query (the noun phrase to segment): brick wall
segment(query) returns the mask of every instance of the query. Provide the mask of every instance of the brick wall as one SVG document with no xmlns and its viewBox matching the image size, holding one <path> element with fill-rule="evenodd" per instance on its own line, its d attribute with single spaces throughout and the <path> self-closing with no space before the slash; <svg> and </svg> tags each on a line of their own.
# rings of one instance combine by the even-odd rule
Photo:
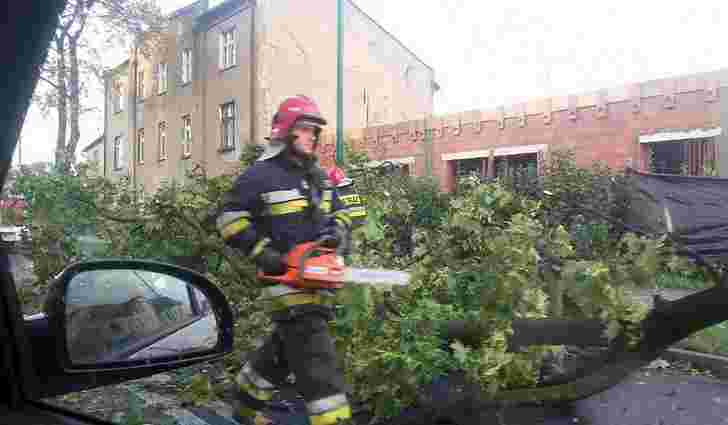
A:
<svg viewBox="0 0 728 425">
<path fill-rule="evenodd" d="M 439 178 L 443 188 L 449 190 L 454 187 L 453 162 L 442 159 L 444 155 L 474 151 L 544 145 L 544 158 L 548 158 L 548 152 L 560 148 L 574 149 L 578 164 L 587 165 L 599 160 L 616 169 L 623 169 L 628 161 L 642 170 L 647 166 L 646 147 L 639 145 L 639 136 L 667 130 L 683 130 L 720 126 L 719 91 L 724 97 L 728 86 L 728 69 L 714 72 L 652 81 L 588 93 L 534 101 L 493 110 L 471 111 L 417 121 L 367 128 L 354 145 L 368 153 L 371 159 L 381 160 L 412 156 L 416 158 L 415 174 L 422 175 L 426 174 L 425 160 L 428 149 L 424 141 L 424 127 L 432 129 L 432 174 Z M 321 160 L 326 164 L 331 163 L 331 156 Z"/>
</svg>

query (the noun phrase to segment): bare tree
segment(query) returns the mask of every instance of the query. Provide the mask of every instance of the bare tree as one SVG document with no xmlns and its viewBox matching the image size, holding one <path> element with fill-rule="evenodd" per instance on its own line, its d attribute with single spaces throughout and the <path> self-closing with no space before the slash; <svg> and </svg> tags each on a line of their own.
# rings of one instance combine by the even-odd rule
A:
<svg viewBox="0 0 728 425">
<path fill-rule="evenodd" d="M 92 88 L 102 89 L 104 70 L 99 52 L 93 42 L 100 42 L 107 47 L 120 47 L 130 41 L 136 45 L 142 39 L 148 47 L 156 38 L 150 34 L 161 34 L 166 22 L 154 0 L 70 0 L 60 16 L 59 25 L 53 38 L 47 59 L 41 71 L 39 85 L 34 96 L 34 102 L 45 115 L 55 111 L 58 120 L 55 153 L 57 170 L 66 174 L 72 170 L 76 152 L 81 137 L 80 120 L 84 113 L 100 109 L 87 103 L 89 93 Z"/>
</svg>

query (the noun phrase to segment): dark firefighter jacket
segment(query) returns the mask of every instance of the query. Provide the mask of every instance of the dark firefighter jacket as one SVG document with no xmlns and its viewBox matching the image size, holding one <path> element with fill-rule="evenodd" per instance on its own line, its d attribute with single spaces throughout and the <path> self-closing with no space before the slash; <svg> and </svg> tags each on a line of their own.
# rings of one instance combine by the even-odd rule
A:
<svg viewBox="0 0 728 425">
<path fill-rule="evenodd" d="M 339 198 L 336 190 L 325 178 L 323 173 L 313 173 L 281 156 L 256 162 L 235 180 L 232 190 L 225 197 L 222 211 L 217 220 L 217 228 L 228 245 L 240 250 L 253 259 L 269 246 L 284 254 L 298 244 L 315 240 L 333 226 L 342 226 L 349 233 L 352 223 L 348 211 Z M 295 289 L 284 285 L 272 285 L 264 287 L 263 296 L 271 301 L 268 309 L 277 310 L 299 304 L 323 304 L 332 301 L 330 291 L 316 291 Z"/>
</svg>

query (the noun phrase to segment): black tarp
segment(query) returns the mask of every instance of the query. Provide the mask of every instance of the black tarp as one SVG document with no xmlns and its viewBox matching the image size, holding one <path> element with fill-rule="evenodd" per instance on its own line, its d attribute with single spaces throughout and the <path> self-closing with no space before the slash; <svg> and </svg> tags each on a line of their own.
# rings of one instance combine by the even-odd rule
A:
<svg viewBox="0 0 728 425">
<path fill-rule="evenodd" d="M 728 259 L 728 178 L 687 176 L 645 173 L 630 169 L 627 170 L 630 205 L 625 219 L 627 224 L 654 233 L 664 233 L 669 230 L 685 246 L 701 256 L 726 263 Z"/>
</svg>

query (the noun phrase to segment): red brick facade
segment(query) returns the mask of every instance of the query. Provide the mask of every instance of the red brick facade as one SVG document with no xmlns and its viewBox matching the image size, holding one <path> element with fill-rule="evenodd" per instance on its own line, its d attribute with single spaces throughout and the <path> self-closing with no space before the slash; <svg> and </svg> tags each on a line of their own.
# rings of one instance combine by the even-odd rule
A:
<svg viewBox="0 0 728 425">
<path fill-rule="evenodd" d="M 720 126 L 719 93 L 725 97 L 728 84 L 728 70 L 647 82 L 588 94 L 546 99 L 491 111 L 474 111 L 427 119 L 427 127 L 432 130 L 431 150 L 424 138 L 425 121 L 413 121 L 364 129 L 354 140 L 354 148 L 366 150 L 372 160 L 414 158 L 414 167 L 409 167 L 415 175 L 426 175 L 428 153 L 431 157 L 432 174 L 439 178 L 443 189 L 451 190 L 455 183 L 453 154 L 475 157 L 488 157 L 482 153 L 497 148 L 496 155 L 516 153 L 520 147 L 541 152 L 540 158 L 546 158 L 550 149 L 573 148 L 580 166 L 600 160 L 619 170 L 628 164 L 641 169 L 647 168 L 648 145 L 639 143 L 639 136 L 667 131 L 714 128 Z M 334 142 L 331 137 L 323 140 L 322 163 L 331 165 L 334 155 Z"/>
</svg>

